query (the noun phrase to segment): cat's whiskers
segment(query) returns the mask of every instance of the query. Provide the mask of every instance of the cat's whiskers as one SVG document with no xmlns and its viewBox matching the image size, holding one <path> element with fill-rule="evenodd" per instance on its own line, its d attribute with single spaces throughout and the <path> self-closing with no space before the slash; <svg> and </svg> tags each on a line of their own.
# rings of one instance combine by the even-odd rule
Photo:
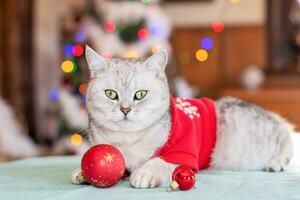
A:
<svg viewBox="0 0 300 200">
<path fill-rule="evenodd" d="M 111 112 L 110 114 L 106 116 L 103 120 L 94 124 L 94 126 L 98 128 L 100 127 L 106 122 L 112 118 L 110 118 L 112 114 Z M 90 133 L 91 133 L 92 130 L 89 128 L 83 127 L 85 128 L 80 128 L 80 129 L 76 131 L 79 132 L 80 132 L 83 137 Z"/>
</svg>

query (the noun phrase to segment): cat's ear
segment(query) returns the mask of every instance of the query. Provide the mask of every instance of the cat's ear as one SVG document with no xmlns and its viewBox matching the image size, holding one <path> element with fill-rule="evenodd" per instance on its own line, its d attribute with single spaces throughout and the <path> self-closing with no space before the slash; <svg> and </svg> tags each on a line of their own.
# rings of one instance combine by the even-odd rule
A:
<svg viewBox="0 0 300 200">
<path fill-rule="evenodd" d="M 108 65 L 108 61 L 103 57 L 98 54 L 92 49 L 87 45 L 86 44 L 85 50 L 85 54 L 88 65 L 90 70 L 91 78 L 95 77 L 95 76 L 97 73 L 102 71 L 106 69 Z"/>
<path fill-rule="evenodd" d="M 159 72 L 163 72 L 167 64 L 168 60 L 168 55 L 166 49 L 162 49 L 158 51 L 150 57 L 144 62 L 144 65 L 150 69 Z"/>
</svg>

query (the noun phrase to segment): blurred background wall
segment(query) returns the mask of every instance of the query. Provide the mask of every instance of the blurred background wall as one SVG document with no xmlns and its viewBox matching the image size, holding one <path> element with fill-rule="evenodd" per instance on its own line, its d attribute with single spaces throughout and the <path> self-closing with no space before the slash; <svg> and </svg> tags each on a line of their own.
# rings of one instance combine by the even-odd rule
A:
<svg viewBox="0 0 300 200">
<path fill-rule="evenodd" d="M 164 7 L 165 10 L 169 15 L 174 26 L 186 27 L 197 26 L 210 26 L 217 19 L 218 19 L 230 25 L 236 24 L 237 25 L 245 25 L 250 24 L 263 25 L 266 20 L 266 0 L 254 0 L 250 1 L 244 0 L 245 1 L 240 0 L 237 4 L 228 4 L 228 1 L 220 0 L 215 0 L 213 1 L 203 2 L 199 1 L 187 2 L 167 3 Z"/>
<path fill-rule="evenodd" d="M 30 132 L 34 133 L 34 124 L 34 120 L 33 97 L 34 92 L 33 89 L 33 64 L 32 60 L 33 44 L 33 1 L 29 0 L 21 1 L 13 0 L 11 1 L 1 1 L 0 3 L 1 37 L 1 46 L 0 50 L 1 54 L 0 81 L 0 87 L 1 95 L 15 107 L 18 112 L 24 114 L 24 118 L 28 120 L 27 123 Z"/>
</svg>

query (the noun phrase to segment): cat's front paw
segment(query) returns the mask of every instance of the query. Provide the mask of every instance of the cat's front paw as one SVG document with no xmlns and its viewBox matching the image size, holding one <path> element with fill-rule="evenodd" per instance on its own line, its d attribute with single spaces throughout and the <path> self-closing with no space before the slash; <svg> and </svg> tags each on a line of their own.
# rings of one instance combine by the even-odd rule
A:
<svg viewBox="0 0 300 200">
<path fill-rule="evenodd" d="M 72 174 L 72 183 L 75 184 L 82 184 L 86 183 L 86 181 L 82 174 L 81 169 L 79 169 L 75 170 Z"/>
<path fill-rule="evenodd" d="M 156 173 L 148 169 L 142 168 L 141 168 L 136 170 L 131 174 L 130 179 L 130 183 L 132 187 L 137 188 L 145 189 L 146 188 L 151 188 L 156 187 L 160 185 L 161 181 L 158 175 L 154 174 Z"/>
</svg>

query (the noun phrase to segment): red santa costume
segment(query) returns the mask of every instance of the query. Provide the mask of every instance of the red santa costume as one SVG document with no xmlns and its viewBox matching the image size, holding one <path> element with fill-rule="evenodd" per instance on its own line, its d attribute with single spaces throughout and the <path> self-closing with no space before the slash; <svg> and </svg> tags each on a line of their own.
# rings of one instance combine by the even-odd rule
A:
<svg viewBox="0 0 300 200">
<path fill-rule="evenodd" d="M 167 142 L 160 148 L 156 152 L 154 156 L 159 157 L 167 162 L 182 165 L 187 165 L 193 168 L 194 172 L 198 170 L 208 168 L 210 163 L 210 159 L 216 140 L 216 115 L 214 102 L 212 100 L 205 98 L 195 99 L 171 97 L 171 106 L 172 124 L 170 134 Z"/>
</svg>

